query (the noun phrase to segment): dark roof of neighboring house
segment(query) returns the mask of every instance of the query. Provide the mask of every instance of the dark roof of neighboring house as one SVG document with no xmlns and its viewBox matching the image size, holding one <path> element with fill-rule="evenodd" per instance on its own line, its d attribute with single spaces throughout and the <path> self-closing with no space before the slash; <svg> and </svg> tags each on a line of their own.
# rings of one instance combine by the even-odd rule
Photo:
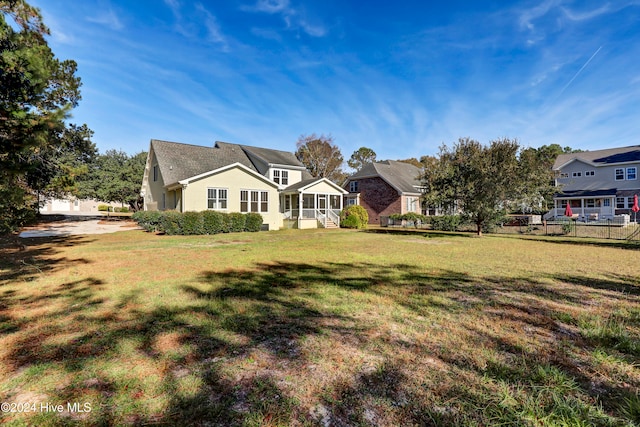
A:
<svg viewBox="0 0 640 427">
<path fill-rule="evenodd" d="M 254 171 L 259 172 L 249 155 L 249 153 L 268 164 L 275 164 L 289 166 L 296 168 L 304 168 L 303 164 L 297 159 L 293 153 L 256 147 L 247 146 L 218 141 L 214 147 L 207 147 L 152 139 L 151 146 L 156 156 L 165 185 L 170 185 L 182 180 L 230 165 L 235 163 L 239 163 Z M 303 179 L 312 178 L 306 168 L 303 172 Z"/>
<path fill-rule="evenodd" d="M 607 196 L 611 196 L 616 195 L 617 191 L 614 187 L 613 189 L 591 190 L 586 190 L 566 191 L 561 193 L 557 193 L 554 197 L 559 198 L 565 197 L 567 198 L 576 197 L 592 197 Z"/>
<path fill-rule="evenodd" d="M 392 186 L 403 193 L 420 193 L 418 187 L 422 186 L 420 179 L 421 169 L 411 164 L 392 160 L 386 160 L 365 165 L 362 169 L 350 177 L 347 182 L 354 180 L 378 176 L 383 179 Z"/>
<path fill-rule="evenodd" d="M 602 165 L 620 163 L 640 161 L 640 145 L 623 147 L 608 149 L 562 154 L 558 156 L 554 164 L 554 169 L 558 169 L 563 165 L 575 159 Z"/>
<path fill-rule="evenodd" d="M 240 147 L 233 144 L 208 147 L 172 142 L 157 140 L 151 140 L 151 146 L 156 156 L 165 185 L 173 184 L 181 180 L 188 178 L 235 163 L 239 163 L 255 171 L 256 169 Z"/>
</svg>

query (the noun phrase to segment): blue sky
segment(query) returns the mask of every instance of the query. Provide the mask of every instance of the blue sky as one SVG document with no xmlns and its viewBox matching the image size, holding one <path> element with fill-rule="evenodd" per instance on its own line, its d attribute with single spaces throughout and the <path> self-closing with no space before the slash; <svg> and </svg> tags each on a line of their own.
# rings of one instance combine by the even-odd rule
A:
<svg viewBox="0 0 640 427">
<path fill-rule="evenodd" d="M 381 159 L 399 159 L 437 153 L 439 145 L 468 136 L 485 143 L 500 137 L 517 138 L 522 145 L 535 147 L 553 143 L 589 150 L 640 144 L 640 1 L 543 0 L 539 1 L 449 1 L 248 0 L 230 1 L 142 0 L 31 0 L 41 11 L 51 31 L 49 43 L 58 58 L 77 60 L 83 85 L 81 103 L 70 122 L 87 123 L 101 152 L 118 148 L 131 154 L 146 150 L 152 138 L 209 146 L 217 140 L 295 151 L 295 142 L 301 134 L 331 134 L 347 160 L 359 146 L 371 147 Z"/>
</svg>

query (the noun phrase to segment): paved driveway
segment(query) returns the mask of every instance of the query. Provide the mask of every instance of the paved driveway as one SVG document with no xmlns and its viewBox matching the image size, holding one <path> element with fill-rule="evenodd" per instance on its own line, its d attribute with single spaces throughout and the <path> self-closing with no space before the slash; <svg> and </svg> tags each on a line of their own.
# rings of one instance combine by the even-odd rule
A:
<svg viewBox="0 0 640 427">
<path fill-rule="evenodd" d="M 42 223 L 32 227 L 25 227 L 19 236 L 23 238 L 40 237 L 49 237 L 73 235 L 104 234 L 135 229 L 139 229 L 136 224 L 128 221 L 109 221 L 93 219 L 87 219 L 85 220 L 68 220 Z"/>
</svg>

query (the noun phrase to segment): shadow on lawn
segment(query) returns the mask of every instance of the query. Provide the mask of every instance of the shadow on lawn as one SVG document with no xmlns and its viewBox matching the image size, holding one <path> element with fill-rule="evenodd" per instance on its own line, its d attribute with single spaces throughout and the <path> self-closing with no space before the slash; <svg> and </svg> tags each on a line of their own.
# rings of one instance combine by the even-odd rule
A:
<svg viewBox="0 0 640 427">
<path fill-rule="evenodd" d="M 133 292 L 114 308 L 104 311 L 107 302 L 96 294 L 105 284 L 97 279 L 89 278 L 63 284 L 47 296 L 19 299 L 10 293 L 0 300 L 0 321 L 5 325 L 10 309 L 37 310 L 46 302 L 57 308 L 31 324 L 14 320 L 0 329 L 0 337 L 17 333 L 5 362 L 14 372 L 40 365 L 57 364 L 81 379 L 58 387 L 59 398 L 74 403 L 94 394 L 101 403 L 83 422 L 93 425 L 287 425 L 291 423 L 317 425 L 425 425 L 505 422 L 528 423 L 525 412 L 502 410 L 495 392 L 486 383 L 487 379 L 523 385 L 524 397 L 535 397 L 541 382 L 531 376 L 531 369 L 554 369 L 577 384 L 576 400 L 587 406 L 598 401 L 608 413 L 620 414 L 615 401 L 631 392 L 616 384 L 590 385 L 596 368 L 569 356 L 566 347 L 594 348 L 603 343 L 592 337 L 566 333 L 567 328 L 558 321 L 557 305 L 578 306 L 587 294 L 605 289 L 629 297 L 635 288 L 621 287 L 622 278 L 594 281 L 576 276 L 556 278 L 572 285 L 563 289 L 530 279 L 472 277 L 452 271 L 428 270 L 405 264 L 383 266 L 369 263 L 258 263 L 250 270 L 204 271 L 194 284 L 181 285 L 190 299 L 184 306 L 162 306 L 146 312 Z M 309 374 L 308 365 L 323 354 L 306 354 L 303 345 L 308 338 L 321 336 L 348 341 L 360 352 L 379 357 L 382 361 L 372 368 L 344 366 L 345 372 L 353 368 L 356 374 L 339 375 L 317 395 L 302 402 L 291 385 L 292 378 Z M 473 312 L 496 323 L 507 322 L 525 333 L 548 336 L 544 350 L 527 348 L 499 328 L 491 333 L 475 324 L 461 323 L 459 327 L 471 342 L 466 346 L 494 350 L 497 359 L 481 365 L 475 356 L 442 342 L 428 342 L 430 324 L 425 319 L 436 310 L 452 316 Z M 356 300 L 367 294 L 385 298 L 391 305 L 378 310 L 394 310 L 396 305 L 410 312 L 412 322 L 424 321 L 425 342 L 372 333 L 376 327 L 365 318 L 317 302 L 333 288 Z M 154 413 L 132 410 L 137 400 L 149 397 L 142 380 L 121 378 L 101 371 L 86 379 L 94 364 L 121 358 L 124 344 L 135 343 L 135 350 L 152 363 L 164 365 L 157 390 L 169 397 L 168 405 Z M 175 337 L 177 347 L 189 350 L 168 356 L 158 343 L 170 336 Z M 267 354 L 264 368 L 239 369 L 257 354 Z M 198 385 L 195 394 L 182 391 L 183 378 L 191 376 Z M 432 373 L 423 367 L 435 359 L 443 365 Z M 559 409 L 550 404 L 538 414 L 543 417 Z M 415 371 L 435 376 L 428 383 L 416 376 Z M 469 377 L 487 394 L 470 390 Z M 588 409 L 574 416 L 591 422 Z M 119 406 L 124 402 L 129 406 L 128 413 Z M 69 333 L 73 339 L 60 340 Z M 11 401 L 10 393 L 1 400 Z M 496 412 L 482 412 L 488 407 Z"/>
<path fill-rule="evenodd" d="M 18 237 L 0 237 L 0 285 L 18 281 L 30 281 L 36 276 L 49 273 L 78 264 L 88 264 L 87 260 L 82 258 L 70 259 L 63 257 L 56 257 L 60 252 L 59 248 L 67 247 L 90 243 L 94 239 L 78 236 L 48 237 L 23 239 Z"/>
</svg>

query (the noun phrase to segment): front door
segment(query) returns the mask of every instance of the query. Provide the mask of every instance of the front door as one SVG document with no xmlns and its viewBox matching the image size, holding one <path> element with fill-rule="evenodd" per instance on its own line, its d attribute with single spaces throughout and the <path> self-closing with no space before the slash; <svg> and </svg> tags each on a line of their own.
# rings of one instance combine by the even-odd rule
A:
<svg viewBox="0 0 640 427">
<path fill-rule="evenodd" d="M 318 195 L 318 207 L 319 211 L 323 214 L 326 214 L 327 202 L 327 196 L 325 195 Z"/>
</svg>

